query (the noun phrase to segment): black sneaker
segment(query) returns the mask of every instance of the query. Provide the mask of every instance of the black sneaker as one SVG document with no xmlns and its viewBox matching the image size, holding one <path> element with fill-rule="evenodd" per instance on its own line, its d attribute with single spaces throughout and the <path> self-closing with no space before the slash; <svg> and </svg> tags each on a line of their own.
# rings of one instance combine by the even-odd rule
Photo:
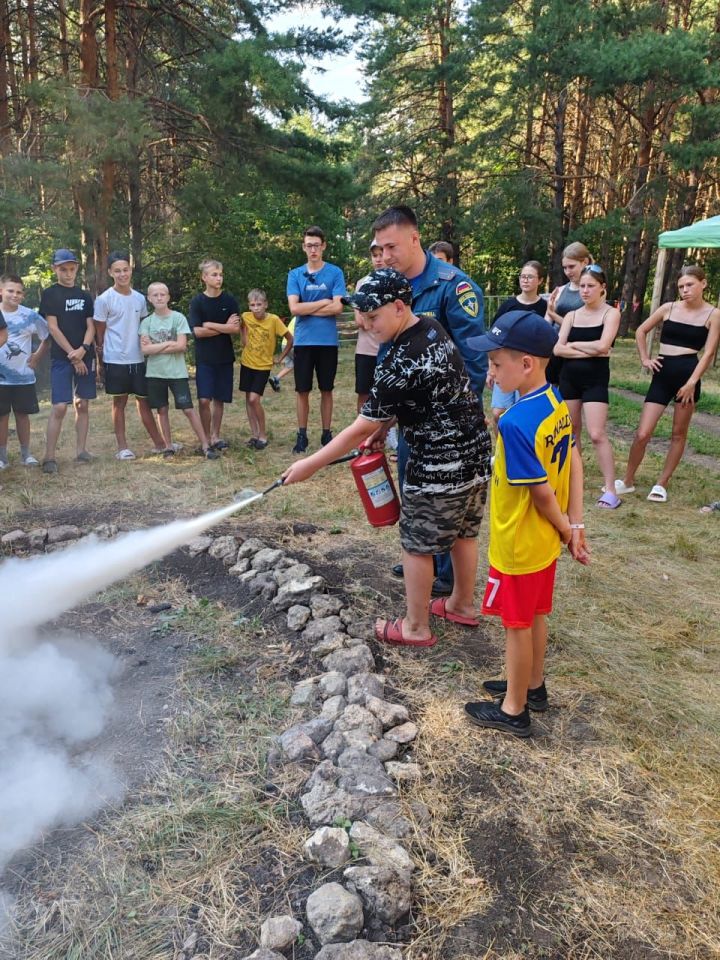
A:
<svg viewBox="0 0 720 960">
<path fill-rule="evenodd" d="M 510 715 L 504 712 L 499 705 L 493 701 L 481 701 L 465 703 L 465 711 L 469 719 L 474 723 L 480 726 L 499 730 L 517 737 L 526 738 L 531 735 L 531 722 L 527 708 L 520 715 Z"/>
<path fill-rule="evenodd" d="M 447 596 L 451 596 L 453 589 L 453 584 L 436 576 L 433 582 L 431 590 L 432 597 Z"/>
<path fill-rule="evenodd" d="M 206 460 L 217 460 L 221 459 L 221 454 L 216 450 L 211 447 L 210 446 L 207 450 L 202 452 Z"/>
<path fill-rule="evenodd" d="M 548 700 L 546 687 L 544 681 L 538 688 L 528 689 L 527 705 L 531 711 L 538 712 L 545 712 L 548 708 Z M 507 691 L 507 680 L 489 680 L 482 683 L 483 687 L 493 698 L 504 697 Z"/>
<path fill-rule="evenodd" d="M 268 381 L 271 387 L 274 392 L 279 392 L 281 389 L 281 384 L 279 378 L 276 376 L 270 376 Z"/>
<path fill-rule="evenodd" d="M 322 430 L 321 439 L 321 445 L 324 446 L 328 444 L 333 438 L 333 434 L 330 429 Z"/>
<path fill-rule="evenodd" d="M 297 454 L 305 452 L 308 446 L 309 441 L 306 432 L 301 430 L 298 430 L 295 444 L 292 450 L 292 452 Z"/>
<path fill-rule="evenodd" d="M 404 578 L 404 568 L 402 563 L 399 563 L 392 566 L 391 571 L 392 575 L 400 579 Z"/>
</svg>

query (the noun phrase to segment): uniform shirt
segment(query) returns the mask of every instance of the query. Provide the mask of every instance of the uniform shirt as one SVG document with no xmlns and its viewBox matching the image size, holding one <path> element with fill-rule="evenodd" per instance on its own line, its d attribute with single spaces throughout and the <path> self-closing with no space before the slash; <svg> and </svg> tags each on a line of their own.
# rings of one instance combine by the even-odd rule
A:
<svg viewBox="0 0 720 960">
<path fill-rule="evenodd" d="M 90 294 L 76 286 L 68 287 L 55 283 L 42 293 L 39 312 L 44 319 L 51 316 L 57 317 L 58 327 L 73 349 L 80 347 L 87 334 L 87 319 L 94 316 L 93 303 Z M 51 347 L 51 359 L 67 360 L 67 352 L 53 340 Z M 83 360 L 88 358 L 87 352 Z"/>
<path fill-rule="evenodd" d="M 378 364 L 369 396 L 360 413 L 367 420 L 384 421 L 396 416 L 411 451 L 405 474 L 404 488 L 430 494 L 449 494 L 469 489 L 486 478 L 489 472 L 490 440 L 486 429 L 480 425 L 480 411 L 477 398 L 472 390 L 458 350 L 442 327 L 428 318 L 419 318 L 418 322 L 404 331 L 391 345 L 384 359 Z"/>
<path fill-rule="evenodd" d="M 203 293 L 197 294 L 190 303 L 189 312 L 189 322 L 191 329 L 202 326 L 206 322 L 225 324 L 230 316 L 240 312 L 239 304 L 233 296 L 223 291 L 216 297 L 210 297 Z M 225 333 L 206 338 L 195 338 L 195 362 L 211 365 L 218 365 L 235 362 L 235 355 L 232 335 Z"/>
<path fill-rule="evenodd" d="M 126 365 L 143 363 L 144 359 L 139 343 L 139 330 L 140 322 L 148 313 L 145 297 L 137 291 L 132 290 L 126 296 L 113 288 L 109 288 L 96 298 L 94 316 L 97 321 L 105 324 L 102 359 L 105 363 Z"/>
<path fill-rule="evenodd" d="M 334 264 L 324 263 L 322 269 L 312 274 L 305 265 L 289 271 L 287 283 L 287 295 L 297 295 L 302 303 L 312 302 L 347 295 L 345 280 L 342 270 Z M 337 316 L 302 315 L 296 318 L 295 346 L 338 346 Z"/>
<path fill-rule="evenodd" d="M 413 288 L 412 310 L 416 315 L 429 316 L 441 323 L 458 348 L 464 362 L 472 388 L 480 401 L 485 384 L 488 368 L 487 355 L 467 348 L 467 338 L 482 335 L 485 331 L 483 291 L 469 276 L 455 266 L 444 262 L 426 252 L 426 264 L 422 273 L 410 281 Z"/>
<path fill-rule="evenodd" d="M 570 486 L 570 451 L 574 441 L 569 411 L 556 388 L 546 385 L 522 397 L 500 417 L 493 472 L 490 517 L 489 562 L 501 573 L 517 575 L 545 570 L 561 553 L 561 542 L 557 529 L 536 510 L 530 492 L 530 486 L 548 482 L 555 493 L 562 512 L 567 512 Z"/>
<path fill-rule="evenodd" d="M 247 334 L 247 343 L 243 350 L 242 357 L 242 365 L 255 370 L 271 370 L 273 358 L 279 337 L 284 337 L 288 329 L 281 319 L 276 315 L 268 314 L 261 320 L 255 318 L 252 311 L 242 313 L 242 318 Z"/>
<path fill-rule="evenodd" d="M 151 342 L 155 344 L 176 341 L 181 333 L 189 335 L 191 331 L 186 318 L 183 314 L 177 311 L 171 311 L 168 316 L 160 317 L 154 313 L 141 321 L 139 332 L 141 336 L 148 336 Z M 174 353 L 150 355 L 146 357 L 146 373 L 148 377 L 163 379 L 186 379 L 188 375 L 184 353 Z"/>
<path fill-rule="evenodd" d="M 49 336 L 48 324 L 37 312 L 20 305 L 14 312 L 0 312 L 3 323 L 0 327 L 8 326 L 8 338 L 6 344 L 0 348 L 0 386 L 7 385 L 34 384 L 36 380 L 35 372 L 28 364 L 32 349 L 33 334 L 43 341 Z"/>
</svg>

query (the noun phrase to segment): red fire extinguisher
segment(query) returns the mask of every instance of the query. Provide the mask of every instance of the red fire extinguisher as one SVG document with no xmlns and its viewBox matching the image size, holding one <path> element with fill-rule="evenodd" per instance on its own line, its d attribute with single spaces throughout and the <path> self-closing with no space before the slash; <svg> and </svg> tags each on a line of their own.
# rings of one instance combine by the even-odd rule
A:
<svg viewBox="0 0 720 960">
<path fill-rule="evenodd" d="M 400 515 L 400 503 L 387 460 L 384 452 L 366 452 L 361 446 L 359 453 L 351 462 L 351 470 L 369 523 L 376 528 L 396 524 Z"/>
</svg>

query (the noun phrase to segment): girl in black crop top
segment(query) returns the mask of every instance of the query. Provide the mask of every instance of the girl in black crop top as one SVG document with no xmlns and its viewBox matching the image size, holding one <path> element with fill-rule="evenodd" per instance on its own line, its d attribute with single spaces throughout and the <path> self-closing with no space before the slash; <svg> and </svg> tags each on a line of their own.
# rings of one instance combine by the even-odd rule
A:
<svg viewBox="0 0 720 960">
<path fill-rule="evenodd" d="M 683 454 L 690 422 L 700 395 L 702 375 L 711 363 L 720 341 L 720 311 L 705 301 L 703 296 L 707 283 L 703 269 L 695 265 L 682 268 L 678 281 L 679 301 L 662 304 L 636 330 L 636 340 L 643 367 L 653 374 L 646 397 L 639 425 L 630 451 L 625 478 L 616 485 L 618 492 L 633 492 L 636 473 L 644 457 L 647 445 L 663 412 L 669 403 L 674 401 L 672 438 L 660 477 L 646 498 L 652 502 L 666 502 L 669 481 Z M 648 334 L 663 323 L 660 337 L 659 356 L 651 358 L 648 343 Z"/>
<path fill-rule="evenodd" d="M 561 324 L 555 355 L 563 359 L 560 377 L 559 389 L 570 411 L 576 445 L 580 446 L 583 411 L 587 430 L 591 438 L 604 480 L 604 491 L 596 503 L 606 509 L 616 509 L 621 503 L 615 491 L 615 468 L 613 451 L 607 433 L 607 422 L 609 402 L 609 355 L 620 324 L 620 312 L 606 303 L 607 284 L 605 274 L 597 264 L 590 264 L 581 271 L 578 290 L 582 306 L 566 315 Z"/>
</svg>

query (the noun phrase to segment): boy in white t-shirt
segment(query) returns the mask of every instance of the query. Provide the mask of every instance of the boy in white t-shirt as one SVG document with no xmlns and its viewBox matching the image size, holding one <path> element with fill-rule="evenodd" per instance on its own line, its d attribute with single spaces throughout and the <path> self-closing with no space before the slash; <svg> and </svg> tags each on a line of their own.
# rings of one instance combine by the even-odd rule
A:
<svg viewBox="0 0 720 960">
<path fill-rule="evenodd" d="M 169 391 L 173 394 L 176 409 L 181 409 L 189 421 L 201 445 L 201 453 L 209 460 L 219 459 L 221 455 L 211 447 L 199 416 L 193 407 L 185 358 L 188 336 L 191 332 L 186 318 L 182 313 L 169 309 L 170 294 L 168 287 L 162 283 L 153 283 L 148 287 L 147 296 L 154 309 L 153 313 L 141 321 L 139 330 L 141 351 L 146 357 L 148 400 L 150 408 L 157 409 L 164 442 L 166 456 L 172 456 L 177 450 L 172 441 L 169 414 Z"/>
<path fill-rule="evenodd" d="M 0 315 L 7 327 L 8 337 L 6 343 L 0 347 L 0 471 L 10 465 L 7 450 L 10 411 L 14 413 L 23 466 L 39 466 L 39 461 L 30 453 L 30 415 L 40 412 L 37 397 L 35 368 L 49 345 L 49 332 L 47 323 L 38 313 L 21 305 L 24 295 L 24 285 L 19 275 L 5 274 L 0 279 Z M 40 347 L 33 353 L 33 335 L 40 340 Z"/>
<path fill-rule="evenodd" d="M 125 412 L 129 393 L 134 394 L 140 418 L 154 445 L 153 453 L 164 452 L 164 442 L 147 400 L 146 367 L 139 340 L 139 324 L 148 313 L 145 297 L 131 287 L 132 272 L 128 253 L 115 251 L 108 256 L 108 271 L 114 285 L 96 298 L 94 311 L 99 357 L 104 366 L 106 394 L 112 396 L 112 418 L 118 451 L 115 456 L 119 460 L 132 460 L 136 457 L 127 442 Z"/>
</svg>

